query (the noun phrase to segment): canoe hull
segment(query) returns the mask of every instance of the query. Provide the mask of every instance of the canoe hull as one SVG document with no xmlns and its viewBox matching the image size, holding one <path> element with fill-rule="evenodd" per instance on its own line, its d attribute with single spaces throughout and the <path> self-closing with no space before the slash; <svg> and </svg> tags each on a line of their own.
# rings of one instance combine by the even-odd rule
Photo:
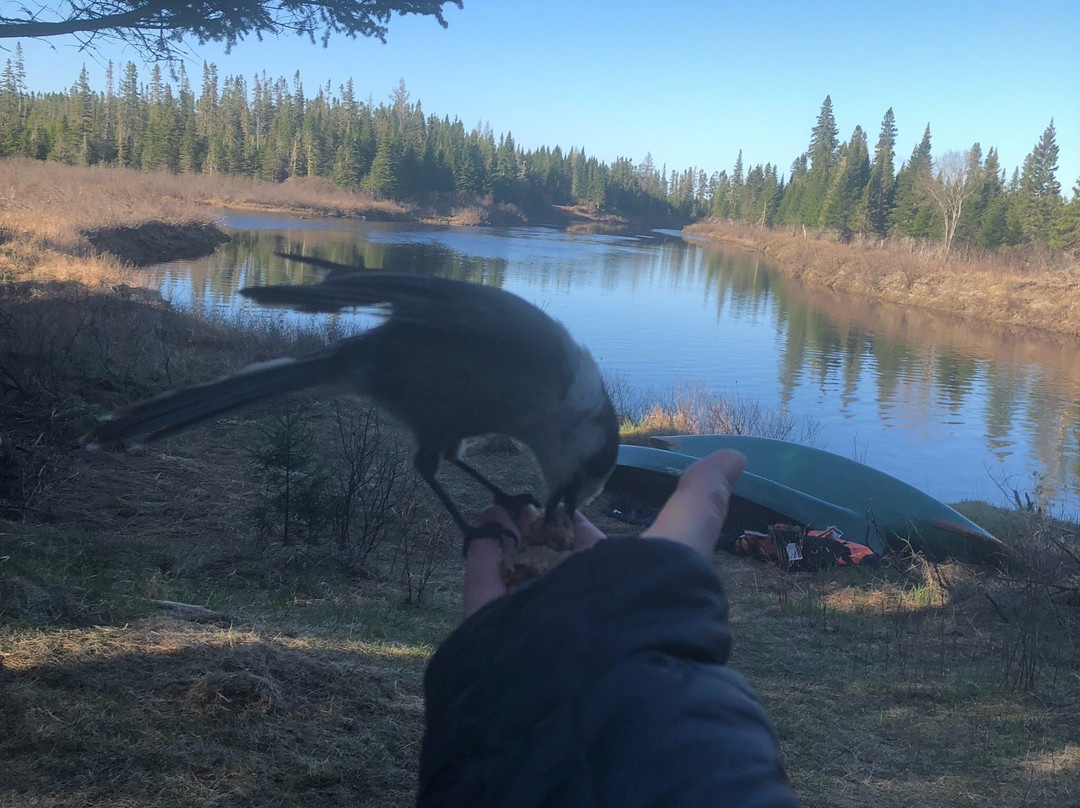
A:
<svg viewBox="0 0 1080 808">
<path fill-rule="evenodd" d="M 771 516 L 782 515 L 788 521 L 820 529 L 832 525 L 841 529 L 845 539 L 862 543 L 879 553 L 909 545 L 933 558 L 952 557 L 999 563 L 1010 555 L 1005 545 L 952 508 L 900 480 L 858 462 L 818 449 L 784 441 L 737 435 L 692 435 L 653 438 L 654 447 L 621 446 L 613 487 L 625 486 L 628 482 L 641 489 L 645 486 L 633 477 L 648 471 L 654 487 L 663 488 L 665 499 L 681 472 L 699 458 L 725 447 L 742 452 L 748 459 L 747 471 L 732 493 Z M 660 482 L 662 477 L 669 481 L 665 487 Z"/>
</svg>

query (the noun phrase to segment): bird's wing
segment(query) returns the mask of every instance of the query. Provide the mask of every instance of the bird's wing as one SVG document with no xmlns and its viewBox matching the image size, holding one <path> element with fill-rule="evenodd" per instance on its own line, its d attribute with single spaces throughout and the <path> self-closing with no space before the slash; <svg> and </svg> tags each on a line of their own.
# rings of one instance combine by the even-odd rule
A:
<svg viewBox="0 0 1080 808">
<path fill-rule="evenodd" d="M 539 309 L 516 295 L 494 287 L 423 275 L 356 269 L 322 259 L 311 260 L 303 256 L 283 255 L 288 258 L 309 263 L 332 271 L 321 283 L 315 284 L 246 287 L 240 293 L 264 305 L 282 305 L 306 311 L 331 312 L 353 307 L 389 306 L 395 323 L 415 325 L 429 331 L 445 332 L 449 339 L 473 336 L 486 340 L 497 339 L 507 340 L 525 355 L 537 350 L 574 351 L 575 347 L 562 326 Z"/>
</svg>

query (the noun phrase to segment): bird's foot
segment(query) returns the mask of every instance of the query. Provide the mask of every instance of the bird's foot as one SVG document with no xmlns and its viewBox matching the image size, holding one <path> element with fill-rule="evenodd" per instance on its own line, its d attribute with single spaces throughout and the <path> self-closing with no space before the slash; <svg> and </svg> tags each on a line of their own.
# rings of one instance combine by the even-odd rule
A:
<svg viewBox="0 0 1080 808">
<path fill-rule="evenodd" d="M 470 526 L 464 531 L 463 546 L 463 556 L 467 555 L 470 544 L 473 540 L 482 538 L 498 540 L 505 550 L 505 543 L 508 539 L 516 547 L 518 543 L 517 535 L 497 522 L 488 522 L 478 526 Z"/>
<path fill-rule="evenodd" d="M 494 497 L 494 504 L 502 507 L 508 511 L 513 521 L 517 522 L 527 506 L 532 505 L 533 507 L 540 508 L 541 504 L 536 498 L 529 494 L 525 493 L 510 495 L 499 491 Z"/>
</svg>

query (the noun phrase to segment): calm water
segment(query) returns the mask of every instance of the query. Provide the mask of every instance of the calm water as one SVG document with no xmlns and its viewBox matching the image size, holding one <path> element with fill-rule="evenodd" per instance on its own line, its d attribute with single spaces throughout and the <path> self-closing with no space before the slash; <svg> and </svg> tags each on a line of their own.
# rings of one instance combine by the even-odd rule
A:
<svg viewBox="0 0 1080 808">
<path fill-rule="evenodd" d="M 201 310 L 229 314 L 256 308 L 234 293 L 239 286 L 317 280 L 319 274 L 272 257 L 274 249 L 317 251 L 326 258 L 373 267 L 430 273 L 500 286 L 531 301 L 565 323 L 578 340 L 586 344 L 602 366 L 637 387 L 669 391 L 673 384 L 697 384 L 813 419 L 821 426 L 814 443 L 826 449 L 869 463 L 949 502 L 971 497 L 1004 503 L 1003 487 L 1041 495 L 1066 514 L 1076 514 L 1080 495 L 1080 340 L 1011 333 L 897 307 L 861 302 L 800 288 L 752 255 L 656 231 L 636 236 L 572 235 L 548 229 L 459 228 L 229 214 L 225 220 L 234 238 L 206 260 L 173 262 L 150 269 L 168 299 Z M 274 314 L 302 320 L 311 316 Z"/>
</svg>

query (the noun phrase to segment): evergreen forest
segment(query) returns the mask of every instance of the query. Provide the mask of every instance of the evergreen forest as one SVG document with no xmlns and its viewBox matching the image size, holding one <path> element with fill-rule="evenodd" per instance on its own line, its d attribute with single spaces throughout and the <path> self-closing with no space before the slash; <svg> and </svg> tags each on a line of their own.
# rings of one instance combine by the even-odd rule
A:
<svg viewBox="0 0 1080 808">
<path fill-rule="evenodd" d="M 827 96 L 812 127 L 808 149 L 784 172 L 774 163 L 745 166 L 740 152 L 731 171 L 677 170 L 655 165 L 651 157 L 602 162 L 578 147 L 519 148 L 510 132 L 495 134 L 488 125 L 467 128 L 460 120 L 426 113 L 401 82 L 384 103 L 358 100 L 351 78 L 334 89 L 329 82 L 310 94 L 297 73 L 287 78 L 220 76 L 215 65 L 204 63 L 197 91 L 182 62 L 168 81 L 157 64 L 143 77 L 133 62 L 107 68 L 104 90 L 92 88 L 85 66 L 67 92 L 29 92 L 20 48 L 16 46 L 0 77 L 0 157 L 16 155 L 81 165 L 101 164 L 177 172 L 224 173 L 270 181 L 309 176 L 325 176 L 341 187 L 365 191 L 378 198 L 422 201 L 449 195 L 515 205 L 532 218 L 554 205 L 579 205 L 645 219 L 719 219 L 750 224 L 833 230 L 839 239 L 905 237 L 942 243 L 947 251 L 960 244 L 998 251 L 1029 243 L 1080 252 L 1080 179 L 1068 200 L 1057 177 L 1058 144 L 1052 119 L 1022 164 L 1010 171 L 999 163 L 997 151 L 974 143 L 967 151 L 932 154 L 930 125 L 897 170 L 897 131 L 892 109 L 885 111 L 872 151 L 867 133 L 857 125 L 846 142 L 839 139 L 831 98 Z"/>
</svg>

